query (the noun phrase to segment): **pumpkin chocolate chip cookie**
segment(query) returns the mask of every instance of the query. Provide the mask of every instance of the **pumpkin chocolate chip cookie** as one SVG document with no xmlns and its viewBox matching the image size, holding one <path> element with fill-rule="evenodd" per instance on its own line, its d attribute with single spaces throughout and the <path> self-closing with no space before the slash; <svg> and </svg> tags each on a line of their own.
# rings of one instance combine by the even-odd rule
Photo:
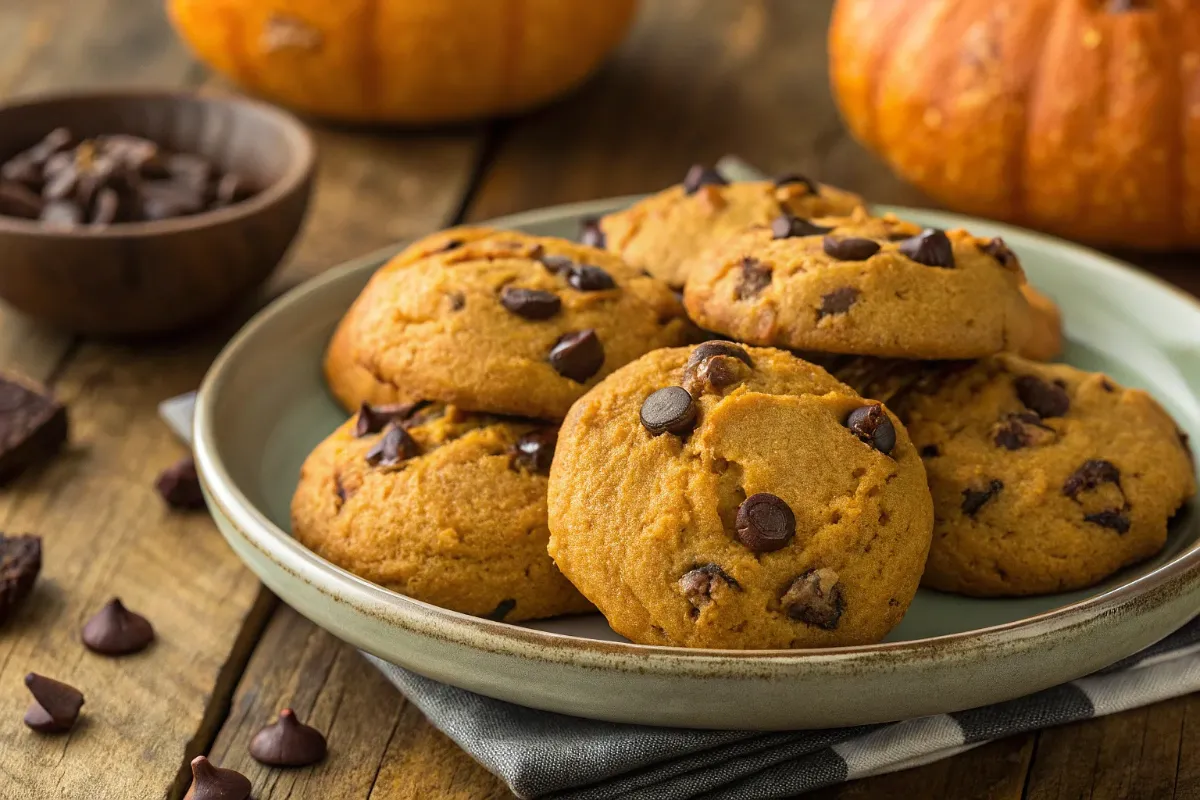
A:
<svg viewBox="0 0 1200 800">
<path fill-rule="evenodd" d="M 702 327 L 748 343 L 827 352 L 928 359 L 976 358 L 1021 346 L 1029 334 L 1031 311 L 1020 290 L 1025 278 L 1019 264 L 999 239 L 979 239 L 962 230 L 923 229 L 890 216 L 872 217 L 860 209 L 844 219 L 812 220 L 782 215 L 768 226 L 759 226 L 716 246 L 694 259 L 685 290 L 685 304 L 693 320 Z"/>
<path fill-rule="evenodd" d="M 566 581 L 547 555 L 546 485 L 555 439 L 555 428 L 539 424 L 467 413 L 450 406 L 416 403 L 377 407 L 367 406 L 315 448 L 304 464 L 292 504 L 293 536 L 315 553 L 369 581 L 432 604 L 478 616 L 515 621 L 590 611 L 592 606 Z"/>
<path fill-rule="evenodd" d="M 473 228 L 447 231 L 418 242 L 378 270 L 335 332 L 326 356 L 325 373 L 334 395 L 351 411 L 362 402 L 377 404 L 432 399 L 477 411 L 561 420 L 574 400 L 614 369 L 655 348 L 686 343 L 692 330 L 679 303 L 666 284 L 642 273 L 611 253 L 559 239 L 529 236 L 518 232 Z"/>
<path fill-rule="evenodd" d="M 1051 361 L 1061 354 L 1063 347 L 1062 313 L 1052 299 L 1027 283 L 1022 288 L 1022 292 L 1032 311 L 1030 332 L 1026 340 L 1018 351 L 1019 355 L 1037 361 Z"/>
<path fill-rule="evenodd" d="M 1185 441 L 1166 412 L 1144 391 L 1122 388 L 1107 377 L 1064 366 L 1038 364 L 1006 354 L 969 365 L 947 365 L 939 375 L 927 368 L 921 381 L 890 400 L 924 459 L 935 508 L 934 538 L 923 582 L 930 587 L 975 596 L 1030 595 L 1090 586 L 1121 568 L 1156 554 L 1166 542 L 1168 520 L 1195 491 L 1194 473 Z"/>
<path fill-rule="evenodd" d="M 920 459 L 901 424 L 880 404 L 865 400 L 823 370 L 782 351 L 713 341 L 695 347 L 657 350 L 617 371 L 574 404 L 560 433 L 549 485 L 550 554 L 568 579 L 603 612 L 614 630 L 638 643 L 717 648 L 800 648 L 878 642 L 903 616 L 919 583 L 930 539 L 933 510 Z"/>
<path fill-rule="evenodd" d="M 846 215 L 863 204 L 861 198 L 851 193 L 820 184 L 800 175 L 784 175 L 773 181 L 729 182 L 716 170 L 696 165 L 691 168 L 682 184 L 676 185 L 585 227 L 582 240 L 611 249 L 632 265 L 644 269 L 679 289 L 685 284 L 689 259 L 710 245 L 755 225 L 764 225 L 784 213 L 807 219 Z"/>
</svg>

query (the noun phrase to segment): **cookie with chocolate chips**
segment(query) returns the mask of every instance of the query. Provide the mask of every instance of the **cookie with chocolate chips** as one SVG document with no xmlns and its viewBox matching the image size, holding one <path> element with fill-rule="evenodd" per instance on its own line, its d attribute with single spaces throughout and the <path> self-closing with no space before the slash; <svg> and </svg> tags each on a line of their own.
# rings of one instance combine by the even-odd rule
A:
<svg viewBox="0 0 1200 800">
<path fill-rule="evenodd" d="M 769 225 L 782 216 L 804 221 L 846 215 L 863 203 L 857 195 L 818 183 L 801 175 L 784 175 L 775 180 L 743 182 L 729 182 L 715 170 L 696 166 L 688 172 L 683 182 L 645 199 L 624 210 L 608 215 L 599 221 L 600 238 L 593 233 L 595 227 L 585 228 L 584 234 L 622 256 L 632 266 L 646 270 L 678 289 L 685 284 L 691 258 L 713 244 L 756 225 Z"/>
<path fill-rule="evenodd" d="M 783 351 L 713 340 L 691 348 L 663 349 L 650 353 L 609 376 L 574 405 L 561 430 L 549 484 L 550 553 L 565 576 L 604 613 L 613 629 L 638 643 L 713 648 L 800 648 L 876 643 L 901 619 L 917 588 L 930 541 L 932 506 L 921 460 L 899 420 L 882 405 L 862 398 L 822 369 Z"/>
<path fill-rule="evenodd" d="M 814 221 L 782 216 L 718 243 L 691 261 L 683 300 L 692 319 L 703 328 L 752 344 L 808 351 L 913 359 L 954 359 L 983 357 L 1022 346 L 1030 335 L 1033 312 L 1021 292 L 1025 279 L 1017 258 L 962 230 L 924 229 L 891 216 L 874 217 L 859 208 L 847 216 Z"/>
<path fill-rule="evenodd" d="M 439 404 L 412 404 L 382 408 L 367 406 L 318 445 L 305 462 L 292 503 L 292 531 L 296 539 L 322 557 L 374 583 L 436 605 L 474 615 L 511 622 L 589 611 L 592 607 L 561 574 L 545 551 L 548 538 L 546 492 L 556 435 L 553 425 L 471 413 Z"/>
<path fill-rule="evenodd" d="M 482 412 L 561 420 L 574 400 L 616 368 L 655 348 L 685 344 L 693 333 L 677 298 L 664 283 L 627 264 L 610 252 L 558 239 L 480 228 L 461 228 L 440 233 L 416 243 L 377 271 L 337 328 L 325 357 L 325 375 L 334 394 L 350 412 L 364 402 L 376 405 L 431 399 Z"/>
<path fill-rule="evenodd" d="M 1007 596 L 1053 593 L 1093 585 L 1123 567 L 1155 555 L 1166 542 L 1169 518 L 1196 492 L 1193 468 L 1173 420 L 1145 391 L 1123 388 L 1107 377 L 1066 366 L 1038 364 L 1013 354 L 985 359 L 967 368 L 944 369 L 889 400 L 925 459 L 935 510 L 934 538 L 923 582 L 933 588 L 976 596 Z"/>
</svg>

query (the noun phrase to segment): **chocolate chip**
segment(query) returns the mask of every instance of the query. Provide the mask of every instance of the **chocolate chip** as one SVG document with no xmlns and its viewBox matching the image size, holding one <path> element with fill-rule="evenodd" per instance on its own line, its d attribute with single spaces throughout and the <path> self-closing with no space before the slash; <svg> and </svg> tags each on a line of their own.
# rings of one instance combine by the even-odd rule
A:
<svg viewBox="0 0 1200 800">
<path fill-rule="evenodd" d="M 1069 411 L 1070 400 L 1064 387 L 1056 383 L 1049 383 L 1031 375 L 1021 375 L 1014 380 L 1014 387 L 1018 397 L 1025 406 L 1043 418 L 1062 417 Z"/>
<path fill-rule="evenodd" d="M 153 642 L 155 635 L 153 628 L 146 618 L 127 609 L 118 598 L 113 598 L 85 624 L 82 630 L 82 642 L 91 650 L 100 654 L 113 656 L 131 654 L 143 650 Z"/>
<path fill-rule="evenodd" d="M 24 683 L 34 697 L 34 702 L 29 708 L 25 716 L 25 724 L 34 730 L 44 733 L 54 733 L 65 732 L 73 728 L 85 699 L 81 692 L 69 685 L 32 672 L 25 676 Z"/>
<path fill-rule="evenodd" d="M 717 565 L 712 563 L 695 566 L 679 579 L 679 586 L 685 597 L 696 612 L 712 601 L 712 593 L 715 587 L 722 583 L 734 590 L 740 589 L 739 583 Z"/>
<path fill-rule="evenodd" d="M 773 220 L 771 228 L 774 239 L 781 239 L 821 235 L 831 232 L 833 228 L 819 226 L 808 220 L 785 214 Z"/>
<path fill-rule="evenodd" d="M 742 258 L 740 279 L 735 291 L 736 300 L 744 300 L 757 296 L 772 282 L 773 271 L 763 266 L 758 260 L 751 257 Z"/>
<path fill-rule="evenodd" d="M 747 498 L 739 506 L 736 518 L 736 538 L 752 552 L 759 553 L 774 551 L 785 547 L 794 537 L 796 529 L 796 522 L 794 514 L 788 504 L 780 498 L 770 493 L 757 493 Z"/>
<path fill-rule="evenodd" d="M 39 220 L 48 226 L 71 227 L 82 223 L 84 216 L 83 211 L 75 202 L 68 200 L 63 200 L 47 203 L 43 208 Z"/>
<path fill-rule="evenodd" d="M 718 390 L 742 381 L 747 368 L 752 369 L 753 365 L 748 353 L 741 347 L 730 342 L 714 340 L 701 344 L 694 348 L 684 368 L 682 382 L 685 389 L 695 397 L 711 389 Z"/>
<path fill-rule="evenodd" d="M 1019 264 L 1017 257 L 1013 251 L 1009 248 L 1002 238 L 996 237 L 981 246 L 982 251 L 996 259 L 1004 268 L 1013 268 Z"/>
<path fill-rule="evenodd" d="M 556 446 L 558 432 L 557 428 L 540 428 L 520 436 L 510 450 L 510 468 L 527 470 L 536 473 L 547 474 L 551 466 Z"/>
<path fill-rule="evenodd" d="M 1036 442 L 1043 443 L 1054 435 L 1054 429 L 1042 424 L 1041 417 L 1034 413 L 1024 412 L 1016 414 L 1010 414 L 1001 421 L 996 428 L 993 439 L 995 445 L 1013 451 L 1027 447 Z"/>
<path fill-rule="evenodd" d="M 968 516 L 974 517 L 978 511 L 998 493 L 1003 489 L 1004 485 L 1002 481 L 993 479 L 984 490 L 966 489 L 962 491 L 961 511 Z"/>
<path fill-rule="evenodd" d="M 781 604 L 790 618 L 828 630 L 836 629 L 844 610 L 844 600 L 837 572 L 827 567 L 804 572 L 790 583 L 781 598 Z"/>
<path fill-rule="evenodd" d="M 312 765 L 320 761 L 327 755 L 327 745 L 325 737 L 316 729 L 300 722 L 291 708 L 285 708 L 279 712 L 277 721 L 262 728 L 253 737 L 248 748 L 251 756 L 260 763 L 277 767 L 300 767 Z"/>
<path fill-rule="evenodd" d="M 466 299 L 462 292 L 451 292 L 447 294 L 450 305 L 451 311 L 461 311 L 465 306 Z"/>
<path fill-rule="evenodd" d="M 541 255 L 536 258 L 549 272 L 557 274 L 565 270 L 570 270 L 576 265 L 569 257 L 556 255 Z"/>
<path fill-rule="evenodd" d="M 1090 491 L 1105 483 L 1113 483 L 1120 487 L 1120 471 L 1116 466 L 1107 460 L 1099 459 L 1088 459 L 1073 474 L 1066 479 L 1062 488 L 1063 494 L 1074 499 L 1083 491 Z"/>
<path fill-rule="evenodd" d="M 501 304 L 509 311 L 523 318 L 530 320 L 545 320 L 557 314 L 561 308 L 561 299 L 553 293 L 548 291 L 514 287 L 506 287 L 501 294 Z"/>
<path fill-rule="evenodd" d="M 832 258 L 844 261 L 864 261 L 878 253 L 881 248 L 879 243 L 870 239 L 858 237 L 838 237 L 826 236 L 823 240 L 823 251 Z"/>
<path fill-rule="evenodd" d="M 805 186 L 809 194 L 818 195 L 820 191 L 818 184 L 805 176 L 795 173 L 786 173 L 775 178 L 774 181 L 775 186 L 779 187 L 792 184 L 801 184 Z"/>
<path fill-rule="evenodd" d="M 214 203 L 216 207 L 224 207 L 249 198 L 252 192 L 242 177 L 234 173 L 228 173 L 220 178 L 216 185 Z"/>
<path fill-rule="evenodd" d="M 817 310 L 818 320 L 828 316 L 846 313 L 855 303 L 860 293 L 858 289 L 851 287 L 841 287 L 823 295 L 821 307 Z"/>
<path fill-rule="evenodd" d="M 583 292 L 609 290 L 615 288 L 616 285 L 612 278 L 606 271 L 599 267 L 591 265 L 579 265 L 571 268 L 567 274 L 567 282 L 571 287 Z"/>
<path fill-rule="evenodd" d="M 509 598 L 500 601 L 497 605 L 495 609 L 485 616 L 485 618 L 494 621 L 503 621 L 506 616 L 517 606 L 517 600 Z"/>
<path fill-rule="evenodd" d="M 193 780 L 191 792 L 191 800 L 249 800 L 252 792 L 252 784 L 245 776 L 234 770 L 219 768 L 213 765 L 206 757 L 201 755 L 191 761 Z"/>
<path fill-rule="evenodd" d="M 863 406 L 851 411 L 843 424 L 859 439 L 885 455 L 891 454 L 896 442 L 896 431 L 893 423 L 881 405 L 876 403 Z"/>
<path fill-rule="evenodd" d="M 691 430 L 696 420 L 697 408 L 690 393 L 682 387 L 672 386 L 655 391 L 644 400 L 640 410 L 640 420 L 645 429 L 655 436 L 668 432 L 680 436 Z"/>
<path fill-rule="evenodd" d="M 728 181 L 716 170 L 699 164 L 694 164 L 687 172 L 683 183 L 683 187 L 686 194 L 692 195 L 704 185 L 727 185 Z"/>
<path fill-rule="evenodd" d="M 604 249 L 606 245 L 606 237 L 600 225 L 600 221 L 595 218 L 584 218 L 581 222 L 581 227 L 580 240 L 583 244 L 601 249 Z"/>
<path fill-rule="evenodd" d="M 155 482 L 155 488 L 170 508 L 184 510 L 204 509 L 205 504 L 193 457 L 189 454 L 162 471 Z"/>
<path fill-rule="evenodd" d="M 117 221 L 120 203 L 120 199 L 115 189 L 104 187 L 96 195 L 94 208 L 88 222 L 92 227 L 104 227 Z"/>
<path fill-rule="evenodd" d="M 392 422 L 384 431 L 382 437 L 367 451 L 366 460 L 368 464 L 374 467 L 395 467 L 407 460 L 421 454 L 421 449 L 419 445 L 405 429 Z"/>
<path fill-rule="evenodd" d="M 8 536 L 0 533 L 0 626 L 12 616 L 32 591 L 40 572 L 42 559 L 42 545 L 40 537 L 30 535 Z"/>
<path fill-rule="evenodd" d="M 586 329 L 565 334 L 558 339 L 550 351 L 548 357 L 550 364 L 560 375 L 580 383 L 585 382 L 601 370 L 604 362 L 604 351 L 603 346 L 594 329 Z"/>
<path fill-rule="evenodd" d="M 147 221 L 156 221 L 192 215 L 204 210 L 203 188 L 191 184 L 172 181 L 155 181 L 142 183 L 139 188 L 141 217 Z"/>
<path fill-rule="evenodd" d="M 359 438 L 382 431 L 390 423 L 401 423 L 410 419 L 416 412 L 429 405 L 429 401 L 417 401 L 415 402 L 372 406 L 365 402 L 361 404 L 356 420 L 354 436 Z"/>
<path fill-rule="evenodd" d="M 438 252 L 449 252 L 457 249 L 463 246 L 465 243 L 463 239 L 452 238 L 445 243 L 439 250 Z"/>
<path fill-rule="evenodd" d="M 1130 520 L 1122 511 L 1109 509 L 1094 513 L 1089 513 L 1084 516 L 1084 521 L 1114 530 L 1121 534 L 1127 533 L 1131 526 Z"/>
<path fill-rule="evenodd" d="M 753 368 L 753 362 L 745 349 L 736 343 L 722 340 L 709 340 L 694 347 L 684 369 L 692 367 L 714 356 L 727 356 L 735 358 L 741 361 L 749 367 Z"/>
<path fill-rule="evenodd" d="M 43 201 L 41 197 L 22 184 L 14 181 L 0 180 L 0 214 L 7 216 L 33 220 L 39 218 L 43 208 Z"/>
<path fill-rule="evenodd" d="M 904 240 L 899 244 L 898 248 L 901 253 L 920 264 L 933 267 L 952 268 L 956 265 L 952 245 L 944 231 L 938 229 L 926 228 L 920 234 Z"/>
<path fill-rule="evenodd" d="M 934 444 L 923 446 L 920 451 L 920 456 L 923 458 L 932 458 L 939 457 L 941 454 L 940 448 Z"/>
</svg>

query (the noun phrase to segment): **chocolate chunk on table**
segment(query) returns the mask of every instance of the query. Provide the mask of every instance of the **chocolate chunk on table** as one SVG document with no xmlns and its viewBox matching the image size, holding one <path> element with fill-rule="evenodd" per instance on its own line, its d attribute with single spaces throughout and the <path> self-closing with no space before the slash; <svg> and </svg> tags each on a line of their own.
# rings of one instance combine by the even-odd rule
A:
<svg viewBox="0 0 1200 800">
<path fill-rule="evenodd" d="M 45 390 L 9 376 L 0 375 L 0 483 L 11 480 L 33 464 L 55 455 L 67 440 L 68 432 L 67 408 L 58 402 Z"/>
<path fill-rule="evenodd" d="M 6 536 L 0 532 L 0 626 L 8 619 L 31 592 L 41 569 L 42 552 L 41 539 L 36 536 Z"/>
</svg>

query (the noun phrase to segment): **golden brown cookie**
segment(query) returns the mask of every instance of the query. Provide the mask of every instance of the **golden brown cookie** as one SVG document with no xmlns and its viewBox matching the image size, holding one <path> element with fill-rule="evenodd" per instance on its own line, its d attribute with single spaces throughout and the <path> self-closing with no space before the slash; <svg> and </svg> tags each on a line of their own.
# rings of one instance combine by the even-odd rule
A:
<svg viewBox="0 0 1200 800">
<path fill-rule="evenodd" d="M 962 230 L 923 229 L 892 216 L 872 217 L 860 209 L 847 218 L 814 222 L 784 217 L 719 244 L 694 260 L 685 291 L 685 304 L 693 320 L 702 327 L 749 343 L 794 349 L 918 359 L 975 358 L 1019 347 L 1028 337 L 1031 311 L 1020 290 L 1025 278 L 1016 258 L 1000 239 L 979 239 Z"/>
<path fill-rule="evenodd" d="M 879 641 L 903 616 L 919 583 L 929 543 L 933 512 L 921 461 L 902 426 L 881 405 L 864 400 L 820 368 L 777 350 L 710 341 L 697 347 L 658 350 L 617 371 L 577 402 L 563 425 L 549 481 L 550 553 L 565 575 L 604 613 L 614 630 L 638 643 L 720 648 L 796 648 L 860 644 Z"/>
<path fill-rule="evenodd" d="M 598 231 L 585 232 L 585 240 L 604 246 L 620 255 L 633 266 L 644 269 L 679 289 L 686 282 L 689 259 L 713 244 L 756 225 L 766 225 L 784 213 L 805 218 L 820 218 L 845 215 L 863 204 L 861 198 L 851 193 L 817 183 L 799 175 L 785 175 L 774 181 L 728 182 L 716 171 L 696 165 L 691 168 L 683 182 L 639 202 L 625 210 L 608 215 L 600 220 Z"/>
<path fill-rule="evenodd" d="M 1063 347 L 1062 315 L 1058 306 L 1048 297 L 1028 283 L 1020 288 L 1031 309 L 1031 329 L 1028 337 L 1018 351 L 1021 356 L 1037 361 L 1051 361 L 1061 354 Z"/>
<path fill-rule="evenodd" d="M 513 621 L 589 611 L 591 607 L 562 576 L 547 554 L 546 476 L 554 448 L 555 428 L 535 423 L 466 413 L 452 407 L 420 404 L 366 408 L 318 445 L 305 462 L 292 503 L 293 536 L 316 554 L 374 583 L 436 605 L 469 614 Z"/>
<path fill-rule="evenodd" d="M 653 349 L 685 343 L 692 329 L 675 297 L 664 283 L 648 276 L 605 251 L 557 239 L 479 228 L 449 230 L 418 242 L 378 270 L 352 307 L 333 336 L 325 363 L 326 377 L 336 397 L 351 411 L 361 402 L 388 403 L 432 399 L 477 411 L 561 420 L 574 400 L 616 368 Z"/>
<path fill-rule="evenodd" d="M 925 461 L 936 514 L 934 537 L 924 581 L 929 587 L 976 596 L 1026 595 L 1056 592 L 1092 585 L 1125 566 L 1155 555 L 1166 542 L 1168 520 L 1195 491 L 1194 467 L 1176 424 L 1145 391 L 1122 388 L 1107 377 L 1061 365 L 1041 365 L 1009 354 L 968 365 L 948 365 L 935 381 L 930 372 L 919 390 L 907 392 L 891 400 Z"/>
</svg>

